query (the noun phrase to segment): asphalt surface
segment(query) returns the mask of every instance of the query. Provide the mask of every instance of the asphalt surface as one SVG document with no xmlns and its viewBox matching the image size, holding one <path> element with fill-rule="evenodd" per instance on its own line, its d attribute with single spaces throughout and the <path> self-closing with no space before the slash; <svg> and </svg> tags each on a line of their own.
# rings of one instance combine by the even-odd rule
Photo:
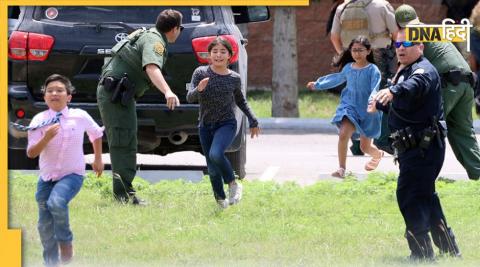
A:
<svg viewBox="0 0 480 267">
<path fill-rule="evenodd" d="M 288 181 L 295 182 L 301 185 L 309 185 L 321 180 L 340 180 L 329 175 L 338 167 L 337 148 L 337 128 L 331 124 L 329 119 L 302 119 L 280 118 L 259 119 L 262 132 L 259 138 L 248 138 L 247 149 L 246 180 L 252 180 L 273 181 L 281 183 Z M 138 176 L 153 183 L 163 180 L 182 179 L 193 182 L 197 182 L 201 180 L 206 170 L 205 158 L 199 153 L 193 152 L 179 152 L 163 156 L 138 154 L 139 167 Z M 456 180 L 468 180 L 465 171 L 455 158 L 449 145 L 447 145 L 446 157 L 440 176 Z M 366 156 L 354 156 L 348 151 L 347 162 L 347 171 L 351 173 L 360 179 L 364 179 L 369 174 L 364 169 L 364 165 L 370 158 Z M 386 154 L 376 171 L 398 173 L 398 165 L 393 164 L 393 157 Z M 475 121 L 474 126 L 476 134 L 480 134 L 480 121 Z M 109 154 L 103 154 L 104 162 L 109 164 Z M 87 164 L 93 160 L 92 155 L 86 155 Z M 156 165 L 153 169 L 151 165 Z"/>
<path fill-rule="evenodd" d="M 262 133 L 259 138 L 248 138 L 247 149 L 246 180 L 252 180 L 273 181 L 281 183 L 288 181 L 295 182 L 301 185 L 309 185 L 321 180 L 340 180 L 329 175 L 338 167 L 337 144 L 338 139 L 336 127 L 332 125 L 328 119 L 306 119 L 270 118 L 259 120 Z M 138 176 L 152 182 L 156 182 L 166 179 L 183 179 L 194 182 L 200 181 L 206 169 L 205 159 L 201 154 L 193 152 L 177 152 L 163 157 L 154 155 L 138 155 L 139 163 L 143 164 L 138 172 Z M 447 145 L 445 161 L 440 176 L 456 180 L 468 180 L 466 172 L 456 159 L 449 145 Z M 365 164 L 370 158 L 366 156 L 354 156 L 348 151 L 347 166 L 347 171 L 360 179 L 367 177 L 368 173 L 364 168 Z M 398 165 L 394 164 L 392 155 L 385 154 L 385 156 L 379 165 L 376 171 L 398 173 Z M 167 171 L 165 168 L 156 171 L 142 170 L 150 164 L 156 164 L 169 167 Z M 475 124 L 475 131 L 480 134 L 480 124 L 477 120 Z M 105 154 L 105 162 L 109 160 Z"/>
</svg>

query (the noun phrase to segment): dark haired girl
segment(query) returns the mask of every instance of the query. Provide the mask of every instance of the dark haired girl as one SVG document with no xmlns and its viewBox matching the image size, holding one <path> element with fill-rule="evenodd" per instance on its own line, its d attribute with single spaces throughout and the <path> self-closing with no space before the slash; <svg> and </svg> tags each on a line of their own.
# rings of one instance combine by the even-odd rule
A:
<svg viewBox="0 0 480 267">
<path fill-rule="evenodd" d="M 376 169 L 383 155 L 383 151 L 379 150 L 372 142 L 372 139 L 380 136 L 381 122 L 381 114 L 377 113 L 371 114 L 367 113 L 367 107 L 370 99 L 378 91 L 381 78 L 381 75 L 378 69 L 373 63 L 373 57 L 370 44 L 367 38 L 362 35 L 352 40 L 347 50 L 342 53 L 337 63 L 342 68 L 341 72 L 320 77 L 316 82 L 309 82 L 306 87 L 312 90 L 326 90 L 347 82 L 346 88 L 342 91 L 340 103 L 337 108 L 336 113 L 331 122 L 336 124 L 339 129 L 338 154 L 339 168 L 331 175 L 335 177 L 344 178 L 346 171 L 346 159 L 348 140 L 354 135 L 360 135 L 360 149 L 373 157 L 365 166 L 365 170 L 370 171 Z"/>
<path fill-rule="evenodd" d="M 242 92 L 240 74 L 228 69 L 233 53 L 230 43 L 222 37 L 218 37 L 209 44 L 208 49 L 210 64 L 206 66 L 200 66 L 194 71 L 191 82 L 191 87 L 187 95 L 187 102 L 199 102 L 200 106 L 199 123 L 199 136 L 203 151 L 206 158 L 210 179 L 216 201 L 221 208 L 225 208 L 240 201 L 242 194 L 242 185 L 236 181 L 231 164 L 225 155 L 225 151 L 230 145 L 235 135 L 238 126 L 235 117 L 235 105 L 239 107 L 247 117 L 249 122 L 251 137 L 258 136 L 260 131 L 257 120 L 251 111 Z M 229 195 L 227 199 L 223 186 L 224 183 L 229 185 Z"/>
</svg>

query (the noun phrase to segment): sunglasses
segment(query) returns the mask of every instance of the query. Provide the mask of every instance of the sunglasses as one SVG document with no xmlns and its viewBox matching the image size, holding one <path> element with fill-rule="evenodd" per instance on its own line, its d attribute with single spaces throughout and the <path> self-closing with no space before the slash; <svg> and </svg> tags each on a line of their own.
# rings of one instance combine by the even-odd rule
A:
<svg viewBox="0 0 480 267">
<path fill-rule="evenodd" d="M 181 33 L 184 29 L 184 26 L 180 25 L 179 28 Z"/>
<path fill-rule="evenodd" d="M 403 47 L 408 48 L 408 47 L 412 47 L 412 46 L 420 44 L 418 42 L 404 41 L 402 42 L 395 42 L 394 44 L 396 48 L 400 48 L 403 44 Z"/>
</svg>

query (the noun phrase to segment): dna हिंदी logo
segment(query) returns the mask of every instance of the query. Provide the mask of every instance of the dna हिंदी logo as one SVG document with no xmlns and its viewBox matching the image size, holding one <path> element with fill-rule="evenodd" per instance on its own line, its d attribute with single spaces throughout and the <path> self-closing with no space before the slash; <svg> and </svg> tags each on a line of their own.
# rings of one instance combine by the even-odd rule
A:
<svg viewBox="0 0 480 267">
<path fill-rule="evenodd" d="M 460 22 L 460 24 L 455 24 L 455 20 L 447 18 L 442 21 L 442 24 L 438 25 L 425 24 L 413 25 L 406 25 L 406 37 L 407 41 L 418 42 L 467 42 L 467 51 L 470 51 L 470 28 L 473 26 L 467 18 L 463 18 Z"/>
</svg>

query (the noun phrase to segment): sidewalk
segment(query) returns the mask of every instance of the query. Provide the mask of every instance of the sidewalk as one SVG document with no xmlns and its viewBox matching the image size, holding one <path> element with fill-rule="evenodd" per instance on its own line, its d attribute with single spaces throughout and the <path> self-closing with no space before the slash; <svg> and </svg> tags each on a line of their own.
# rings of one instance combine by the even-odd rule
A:
<svg viewBox="0 0 480 267">
<path fill-rule="evenodd" d="M 291 132 L 319 133 L 336 134 L 338 128 L 330 123 L 330 119 L 319 119 L 297 118 L 259 118 L 259 125 L 261 129 L 268 133 L 281 133 L 286 131 Z M 480 134 L 480 120 L 475 120 L 473 124 L 474 128 L 476 134 Z"/>
</svg>

